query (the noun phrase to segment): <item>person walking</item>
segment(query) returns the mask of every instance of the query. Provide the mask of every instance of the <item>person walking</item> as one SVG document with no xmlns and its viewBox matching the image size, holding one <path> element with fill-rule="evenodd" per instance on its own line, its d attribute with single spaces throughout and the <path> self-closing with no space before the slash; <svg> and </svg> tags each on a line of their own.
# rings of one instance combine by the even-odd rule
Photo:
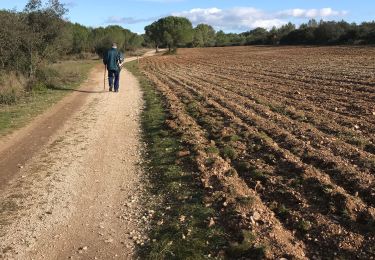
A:
<svg viewBox="0 0 375 260">
<path fill-rule="evenodd" d="M 107 51 L 107 52 L 103 57 L 103 62 L 106 67 L 107 71 L 108 69 L 109 90 L 110 91 L 114 90 L 114 92 L 118 92 L 119 90 L 119 86 L 121 67 L 125 59 L 124 60 L 124 56 L 117 48 L 117 44 L 113 43 L 111 49 Z"/>
</svg>

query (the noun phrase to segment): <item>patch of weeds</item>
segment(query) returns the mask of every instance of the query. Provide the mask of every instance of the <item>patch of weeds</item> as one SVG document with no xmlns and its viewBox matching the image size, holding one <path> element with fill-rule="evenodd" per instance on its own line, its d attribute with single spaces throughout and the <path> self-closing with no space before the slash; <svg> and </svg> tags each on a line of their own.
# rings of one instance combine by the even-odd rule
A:
<svg viewBox="0 0 375 260">
<path fill-rule="evenodd" d="M 285 218 L 289 215 L 290 211 L 284 204 L 281 204 L 277 207 L 276 212 L 279 217 L 286 219 Z"/>
<path fill-rule="evenodd" d="M 331 185 L 323 185 L 322 190 L 324 193 L 328 195 L 332 194 L 333 190 L 334 192 L 334 187 Z"/>
<path fill-rule="evenodd" d="M 194 101 L 192 102 L 191 102 L 187 105 L 186 109 L 187 111 L 192 117 L 197 118 L 200 116 L 199 108 L 197 103 Z"/>
<path fill-rule="evenodd" d="M 234 169 L 232 168 L 228 170 L 225 174 L 225 176 L 229 177 L 233 177 L 237 176 L 237 171 Z"/>
<path fill-rule="evenodd" d="M 375 160 L 370 159 L 366 159 L 363 163 L 363 166 L 370 169 L 375 171 Z"/>
<path fill-rule="evenodd" d="M 244 197 L 237 197 L 236 200 L 239 205 L 244 206 L 252 206 L 254 204 L 255 200 L 253 197 L 248 197 L 242 196 Z"/>
<path fill-rule="evenodd" d="M 239 162 L 235 162 L 235 166 L 238 172 L 243 173 L 248 172 L 252 170 L 254 170 L 254 168 L 249 162 L 245 161 L 241 161 Z"/>
<path fill-rule="evenodd" d="M 224 157 L 227 158 L 232 159 L 230 160 L 235 160 L 238 156 L 237 152 L 236 151 L 233 147 L 229 146 L 226 146 L 224 147 L 222 152 Z"/>
<path fill-rule="evenodd" d="M 227 191 L 229 195 L 234 196 L 237 194 L 237 189 L 234 185 L 230 185 L 227 187 L 228 191 Z"/>
<path fill-rule="evenodd" d="M 313 224 L 309 221 L 304 220 L 300 220 L 298 223 L 297 228 L 300 232 L 305 233 L 307 233 L 310 229 L 311 231 L 312 225 Z"/>
<path fill-rule="evenodd" d="M 367 143 L 369 144 L 365 145 L 364 149 L 365 151 L 370 153 L 375 154 L 375 145 L 371 143 Z"/>
<path fill-rule="evenodd" d="M 273 139 L 266 133 L 264 131 L 260 131 L 258 134 L 259 139 L 260 137 L 260 142 L 264 142 L 263 141 L 270 143 L 274 143 Z"/>
<path fill-rule="evenodd" d="M 219 150 L 216 146 L 210 146 L 206 148 L 206 152 L 210 154 L 219 154 L 220 151 Z"/>
<path fill-rule="evenodd" d="M 242 140 L 241 139 L 241 137 L 237 135 L 234 135 L 230 136 L 230 141 L 235 142 Z"/>
<path fill-rule="evenodd" d="M 214 164 L 215 160 L 214 158 L 207 158 L 205 162 L 206 166 L 212 166 Z"/>
<path fill-rule="evenodd" d="M 340 211 L 340 215 L 345 219 L 350 219 L 351 217 L 350 213 L 347 209 L 343 209 Z"/>
<path fill-rule="evenodd" d="M 348 143 L 356 146 L 362 149 L 364 149 L 368 143 L 368 140 L 366 138 L 354 136 L 352 138 L 348 139 L 347 140 Z"/>
<path fill-rule="evenodd" d="M 227 255 L 231 258 L 240 259 L 238 258 L 255 259 L 264 259 L 266 255 L 266 246 L 255 246 L 254 243 L 256 236 L 250 231 L 242 231 L 242 241 L 239 243 L 232 243 L 228 249 L 227 251 Z"/>
<path fill-rule="evenodd" d="M 228 135 L 230 136 L 226 136 L 222 139 L 226 142 L 234 142 L 241 141 L 241 137 L 237 135 Z"/>
<path fill-rule="evenodd" d="M 255 180 L 266 180 L 267 178 L 266 173 L 262 171 L 257 169 L 252 169 L 254 170 L 250 171 L 250 177 L 254 179 Z"/>
<path fill-rule="evenodd" d="M 294 146 L 290 147 L 289 151 L 293 153 L 291 154 L 294 154 L 300 156 L 302 155 L 304 151 L 303 147 L 299 146 Z"/>
<path fill-rule="evenodd" d="M 270 110 L 276 113 L 283 115 L 287 115 L 286 107 L 285 106 L 281 106 L 273 105 L 270 104 L 269 106 Z"/>
<path fill-rule="evenodd" d="M 18 204 L 12 200 L 8 200 L 6 201 L 2 201 L 0 204 L 0 212 L 10 212 L 18 210 L 19 208 Z"/>
<path fill-rule="evenodd" d="M 184 148 L 175 133 L 164 124 L 168 115 L 160 95 L 140 72 L 136 62 L 126 63 L 127 69 L 137 76 L 141 84 L 146 105 L 142 115 L 142 123 L 144 138 L 146 145 L 146 163 L 148 178 L 150 182 L 150 192 L 163 200 L 154 207 L 157 214 L 151 224 L 150 237 L 152 242 L 138 248 L 140 259 L 204 259 L 210 254 L 214 255 L 227 244 L 223 229 L 218 222 L 213 227 L 208 227 L 207 219 L 216 218 L 216 211 L 210 207 L 205 207 L 203 190 L 191 172 L 195 171 L 193 163 L 187 157 L 185 162 L 176 166 L 177 153 Z M 213 146 L 208 148 L 208 153 L 219 153 L 218 149 Z M 214 163 L 214 159 L 208 159 L 207 163 Z"/>
<path fill-rule="evenodd" d="M 264 154 L 263 157 L 263 159 L 268 163 L 273 165 L 275 164 L 277 160 L 275 155 L 267 153 L 268 154 Z"/>
<path fill-rule="evenodd" d="M 299 187 L 302 187 L 304 180 L 303 178 L 298 176 L 299 177 L 294 178 L 291 183 L 292 188 L 293 187 L 297 187 L 295 188 Z"/>
</svg>

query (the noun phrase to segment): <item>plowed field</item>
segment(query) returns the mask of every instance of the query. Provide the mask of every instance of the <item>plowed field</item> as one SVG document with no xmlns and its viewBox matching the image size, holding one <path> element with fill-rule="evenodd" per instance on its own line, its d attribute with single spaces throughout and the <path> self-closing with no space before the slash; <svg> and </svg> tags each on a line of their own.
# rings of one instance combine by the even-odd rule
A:
<svg viewBox="0 0 375 260">
<path fill-rule="evenodd" d="M 374 259 L 375 253 L 375 48 L 335 47 L 318 47 L 314 48 L 296 47 L 273 48 L 269 47 L 234 47 L 230 48 L 183 49 L 177 55 L 152 57 L 142 60 L 141 68 L 165 98 L 170 114 L 168 124 L 178 132 L 191 151 L 200 172 L 200 178 L 207 193 L 207 205 L 217 208 L 220 213 L 220 221 L 230 235 L 230 247 L 225 250 L 228 255 L 249 257 L 261 254 L 270 259 L 281 257 L 293 258 L 340 259 Z"/>
</svg>

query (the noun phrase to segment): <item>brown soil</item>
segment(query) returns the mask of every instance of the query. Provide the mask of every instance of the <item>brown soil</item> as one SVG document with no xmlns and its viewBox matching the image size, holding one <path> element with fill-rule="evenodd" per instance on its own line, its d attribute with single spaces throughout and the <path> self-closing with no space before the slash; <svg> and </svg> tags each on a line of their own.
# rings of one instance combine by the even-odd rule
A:
<svg viewBox="0 0 375 260">
<path fill-rule="evenodd" d="M 181 50 L 177 56 L 152 57 L 142 62 L 142 68 L 166 98 L 172 115 L 171 126 L 181 133 L 185 142 L 196 153 L 196 160 L 201 170 L 201 179 L 208 191 L 208 196 L 216 200 L 218 192 L 226 199 L 225 207 L 221 206 L 222 220 L 233 234 L 251 231 L 256 238 L 254 244 L 264 246 L 266 257 L 273 259 L 278 257 L 313 258 L 357 258 L 368 259 L 375 256 L 375 149 L 375 112 L 374 108 L 375 94 L 374 48 L 325 48 L 295 48 L 237 47 L 231 48 L 195 49 Z M 237 212 L 237 222 L 227 218 L 229 210 Z M 220 154 L 214 153 L 216 147 Z M 253 220 L 260 215 L 260 220 Z M 242 243 L 240 236 L 237 242 Z"/>
</svg>

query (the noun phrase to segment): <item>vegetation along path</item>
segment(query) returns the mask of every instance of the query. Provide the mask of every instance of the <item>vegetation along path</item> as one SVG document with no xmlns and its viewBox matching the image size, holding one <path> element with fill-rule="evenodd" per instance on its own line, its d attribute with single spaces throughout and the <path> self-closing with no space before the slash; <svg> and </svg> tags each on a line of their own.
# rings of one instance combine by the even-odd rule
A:
<svg viewBox="0 0 375 260">
<path fill-rule="evenodd" d="M 9 259 L 106 259 L 130 257 L 135 253 L 135 244 L 148 240 L 144 236 L 145 225 L 141 223 L 143 210 L 141 194 L 143 190 L 142 170 L 138 166 L 142 149 L 140 138 L 141 131 L 139 117 L 143 104 L 141 91 L 137 79 L 125 69 L 122 73 L 120 93 L 103 92 L 103 66 L 98 66 L 92 72 L 87 82 L 76 92 L 66 98 L 27 127 L 2 140 L 0 151 L 1 178 L 0 209 L 0 258 Z"/>
</svg>

